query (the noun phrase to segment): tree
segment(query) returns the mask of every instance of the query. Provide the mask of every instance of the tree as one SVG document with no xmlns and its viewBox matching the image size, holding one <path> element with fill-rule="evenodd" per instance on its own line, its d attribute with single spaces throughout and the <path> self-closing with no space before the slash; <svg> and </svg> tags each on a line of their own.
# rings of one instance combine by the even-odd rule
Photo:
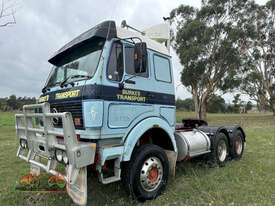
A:
<svg viewBox="0 0 275 206">
<path fill-rule="evenodd" d="M 210 113 L 224 113 L 226 110 L 225 100 L 220 96 L 218 96 L 214 95 L 209 101 L 207 105 L 207 111 Z"/>
<path fill-rule="evenodd" d="M 2 0 L 0 2 L 0 27 L 5 27 L 12 24 L 16 24 L 15 13 L 15 2 Z"/>
<path fill-rule="evenodd" d="M 14 110 L 18 109 L 18 104 L 17 99 L 15 95 L 11 95 L 7 101 L 8 106 L 10 107 Z"/>
<path fill-rule="evenodd" d="M 21 110 L 23 109 L 23 105 L 34 104 L 36 103 L 36 101 L 35 97 L 29 98 L 31 97 L 18 97 L 18 98 L 14 95 L 12 95 L 8 98 L 0 98 L 0 111 L 19 110 L 17 109 Z"/>
<path fill-rule="evenodd" d="M 241 62 L 237 47 L 237 42 L 239 38 L 238 33 L 239 28 L 235 21 L 239 18 L 239 14 L 245 10 L 247 6 L 247 0 L 202 0 L 202 5 L 201 9 L 196 9 L 192 7 L 182 5 L 170 12 L 171 21 L 176 24 L 175 29 L 172 33 L 174 34 L 172 40 L 172 45 L 178 55 L 183 68 L 181 75 L 181 82 L 192 95 L 195 107 L 196 117 L 202 119 L 206 119 L 206 112 L 207 104 L 217 91 L 224 93 L 237 87 L 240 82 L 238 70 Z"/>
<path fill-rule="evenodd" d="M 247 111 L 251 110 L 253 106 L 251 101 L 248 101 L 246 105 L 246 111 Z"/>
<path fill-rule="evenodd" d="M 229 113 L 233 113 L 234 111 L 233 112 L 233 107 L 230 105 L 228 105 L 226 109 L 226 112 Z"/>
<path fill-rule="evenodd" d="M 243 30 L 242 46 L 238 49 L 240 54 L 246 57 L 246 60 L 243 64 L 242 68 L 244 73 L 244 77 L 240 89 L 245 93 L 249 95 L 253 100 L 257 101 L 260 111 L 263 111 L 267 102 L 274 113 L 273 114 L 275 117 L 275 0 L 270 0 L 264 6 L 260 6 L 252 2 L 249 10 L 242 18 L 242 24 L 240 24 Z"/>
<path fill-rule="evenodd" d="M 190 111 L 194 111 L 194 104 L 192 99 L 188 98 L 187 99 L 181 100 L 182 99 L 177 99 L 176 102 L 176 108 L 180 110 Z"/>
<path fill-rule="evenodd" d="M 240 111 L 240 107 L 242 106 L 241 103 L 240 95 L 242 94 L 236 94 L 234 97 L 233 102 L 232 100 L 233 104 L 233 108 L 232 108 L 234 113 L 239 113 Z"/>
</svg>

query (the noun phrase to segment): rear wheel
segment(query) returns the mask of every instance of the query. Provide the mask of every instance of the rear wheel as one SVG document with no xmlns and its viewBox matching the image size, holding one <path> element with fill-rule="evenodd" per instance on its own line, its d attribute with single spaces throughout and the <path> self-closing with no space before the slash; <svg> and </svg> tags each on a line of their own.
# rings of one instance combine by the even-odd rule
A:
<svg viewBox="0 0 275 206">
<path fill-rule="evenodd" d="M 135 199 L 141 202 L 153 199 L 160 195 L 165 188 L 168 180 L 169 166 L 168 160 L 165 151 L 161 148 L 155 145 L 151 144 L 146 144 L 141 146 L 134 150 L 133 154 L 130 161 L 124 165 L 122 179 L 127 193 L 131 195 Z"/>
<path fill-rule="evenodd" d="M 210 156 L 210 160 L 214 167 L 215 166 L 225 166 L 225 161 L 226 163 L 229 151 L 228 142 L 226 135 L 223 133 L 218 133 L 216 137 L 213 142 L 213 146 L 212 151 Z"/>
<path fill-rule="evenodd" d="M 235 159 L 240 159 L 242 156 L 244 149 L 244 138 L 242 133 L 239 129 L 238 131 L 237 129 L 236 136 L 234 139 L 233 148 L 233 152 L 232 157 Z"/>
</svg>

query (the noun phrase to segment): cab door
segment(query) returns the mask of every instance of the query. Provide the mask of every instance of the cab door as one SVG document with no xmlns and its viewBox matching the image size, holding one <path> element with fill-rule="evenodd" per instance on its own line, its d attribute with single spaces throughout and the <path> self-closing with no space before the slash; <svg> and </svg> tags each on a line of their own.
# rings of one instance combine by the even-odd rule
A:
<svg viewBox="0 0 275 206">
<path fill-rule="evenodd" d="M 124 132 L 131 127 L 131 125 L 143 118 L 149 113 L 153 112 L 153 106 L 150 104 L 148 104 L 148 92 L 153 85 L 150 84 L 150 77 L 148 68 L 145 73 L 135 73 L 134 62 L 134 46 L 130 43 L 115 41 L 117 42 L 113 42 L 109 58 L 109 62 L 107 68 L 107 79 L 110 86 L 107 88 L 106 86 L 106 92 L 109 96 L 107 100 L 108 107 L 106 108 L 108 112 L 107 117 L 107 125 L 108 129 L 120 129 L 121 132 Z"/>
</svg>

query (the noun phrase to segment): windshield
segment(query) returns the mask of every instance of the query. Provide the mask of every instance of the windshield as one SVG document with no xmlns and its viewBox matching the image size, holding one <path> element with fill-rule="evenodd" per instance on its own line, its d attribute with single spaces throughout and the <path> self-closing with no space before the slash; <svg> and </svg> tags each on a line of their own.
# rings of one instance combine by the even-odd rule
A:
<svg viewBox="0 0 275 206">
<path fill-rule="evenodd" d="M 95 40 L 91 43 L 88 43 L 77 48 L 72 51 L 57 62 L 57 66 L 53 67 L 45 87 L 52 87 L 61 84 L 64 80 L 68 79 L 67 83 L 82 80 L 84 76 L 93 77 L 96 71 L 101 54 L 102 50 L 105 40 L 99 39 L 101 40 Z M 69 77 L 74 75 L 80 75 L 76 78 L 69 79 L 71 78 Z"/>
</svg>

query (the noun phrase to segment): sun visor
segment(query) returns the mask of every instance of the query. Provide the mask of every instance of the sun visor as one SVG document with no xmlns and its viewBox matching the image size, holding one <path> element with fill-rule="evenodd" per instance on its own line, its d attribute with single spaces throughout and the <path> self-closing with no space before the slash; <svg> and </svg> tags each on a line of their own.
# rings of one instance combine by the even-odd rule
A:
<svg viewBox="0 0 275 206">
<path fill-rule="evenodd" d="M 73 50 L 95 39 L 99 38 L 108 39 L 108 40 L 117 37 L 117 33 L 116 26 L 114 21 L 106 21 L 104 22 L 103 22 L 83 33 L 64 46 L 60 49 L 48 60 L 49 62 L 50 63 L 55 65 L 61 58 L 67 54 L 68 54 Z"/>
</svg>

